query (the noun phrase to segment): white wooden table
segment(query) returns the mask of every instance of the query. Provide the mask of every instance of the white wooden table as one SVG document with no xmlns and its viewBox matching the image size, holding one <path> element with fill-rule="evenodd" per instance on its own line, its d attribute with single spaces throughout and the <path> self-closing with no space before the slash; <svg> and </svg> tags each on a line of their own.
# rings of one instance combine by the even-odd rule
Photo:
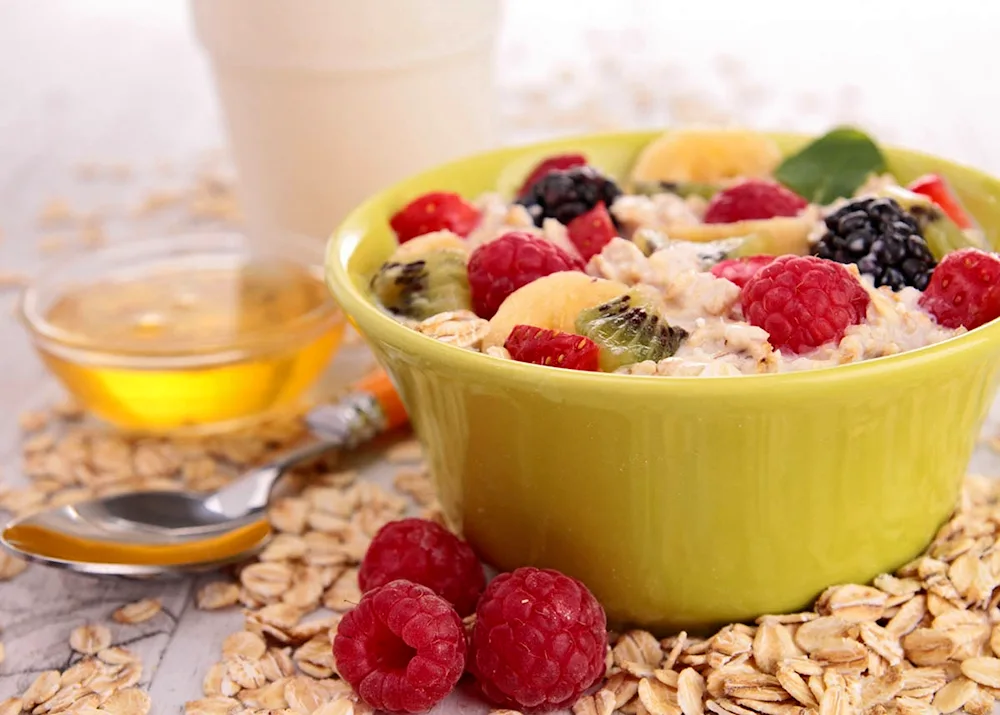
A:
<svg viewBox="0 0 1000 715">
<path fill-rule="evenodd" d="M 995 130 L 1000 84 L 991 81 L 999 6 L 974 0 L 866 3 L 844 0 L 821 14 L 790 2 L 702 2 L 689 7 L 649 0 L 602 2 L 510 0 L 499 60 L 506 142 L 586 130 L 676 123 L 733 121 L 753 126 L 821 130 L 837 122 L 859 121 L 881 139 L 916 146 L 1000 173 L 1000 131 Z M 73 231 L 39 229 L 37 215 L 49 197 L 63 197 L 78 211 L 99 213 L 112 240 L 179 229 L 175 220 L 136 220 L 127 214 L 147 190 L 178 183 L 223 140 L 205 64 L 192 40 L 182 0 L 1 0 L 0 13 L 0 271 L 38 272 L 46 257 L 43 248 L 53 236 L 73 241 Z M 118 605 L 152 594 L 163 598 L 164 612 L 147 623 L 115 632 L 115 642 L 138 650 L 146 666 L 142 684 L 151 690 L 154 713 L 177 713 L 184 700 L 199 697 L 205 668 L 217 659 L 222 636 L 239 628 L 239 614 L 202 613 L 192 606 L 193 583 L 149 584 L 99 581 L 33 567 L 15 580 L 0 584 L 0 637 L 8 653 L 0 669 L 0 700 L 23 689 L 38 671 L 67 665 L 69 629 L 89 620 L 104 621 Z M 57 395 L 10 314 L 15 292 L 0 287 L 0 462 L 4 481 L 17 482 L 19 460 L 17 414 Z M 91 161 L 131 167 L 132 176 L 81 181 L 73 167 Z M 366 357 L 356 352 L 333 368 L 345 380 L 364 368 Z M 984 452 L 973 467 L 993 471 L 996 466 Z M 467 709 L 453 700 L 446 710 Z"/>
</svg>

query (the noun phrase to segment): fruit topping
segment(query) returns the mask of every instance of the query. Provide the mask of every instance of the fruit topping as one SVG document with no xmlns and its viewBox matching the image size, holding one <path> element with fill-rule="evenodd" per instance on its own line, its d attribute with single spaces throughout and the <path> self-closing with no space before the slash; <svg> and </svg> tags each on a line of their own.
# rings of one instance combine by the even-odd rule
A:
<svg viewBox="0 0 1000 715">
<path fill-rule="evenodd" d="M 594 208 L 601 201 L 609 208 L 622 192 L 612 179 L 606 177 L 592 166 L 579 166 L 562 171 L 550 171 L 540 178 L 517 202 L 525 206 L 537 226 L 542 226 L 544 218 L 553 218 L 565 225 Z"/>
<path fill-rule="evenodd" d="M 915 218 L 933 256 L 939 261 L 950 252 L 963 248 L 977 248 L 988 250 L 980 235 L 974 231 L 964 231 L 957 226 L 940 207 L 928 198 L 898 186 L 893 185 L 884 187 L 874 194 L 878 197 L 893 199 Z"/>
<path fill-rule="evenodd" d="M 525 711 L 551 711 L 569 707 L 604 675 L 607 640 L 605 613 L 595 597 L 581 582 L 553 570 L 524 567 L 495 578 L 487 588 L 478 606 L 470 646 L 469 668 L 487 699 L 498 705 Z"/>
<path fill-rule="evenodd" d="M 387 262 L 405 263 L 419 259 L 436 251 L 448 249 L 460 251 L 467 256 L 469 252 L 469 248 L 467 242 L 450 230 L 442 230 L 425 234 L 399 245 L 389 258 Z"/>
<path fill-rule="evenodd" d="M 578 335 L 524 325 L 516 325 L 511 331 L 504 344 L 512 359 L 517 361 L 570 369 L 589 371 L 597 371 L 599 367 L 599 350 L 597 345 L 588 338 Z"/>
<path fill-rule="evenodd" d="M 360 567 L 358 575 L 359 585 L 363 593 L 399 579 L 404 579 L 427 587 L 453 605 L 461 617 L 469 615 L 474 611 L 478 599 L 485 586 L 485 576 L 481 565 L 471 547 L 438 523 L 418 518 L 407 518 L 390 522 L 380 528 L 371 541 Z"/>
<path fill-rule="evenodd" d="M 466 635 L 461 619 L 449 603 L 426 587 L 399 579 L 366 593 L 355 608 L 344 615 L 337 628 L 333 649 L 338 673 L 370 707 L 392 713 L 416 713 L 426 711 L 445 698 L 455 687 L 465 668 L 467 647 Z"/>
<path fill-rule="evenodd" d="M 831 131 L 807 145 L 797 153 L 786 158 L 774 171 L 774 177 L 782 184 L 810 202 L 823 205 L 828 204 L 839 198 L 851 197 L 871 175 L 886 172 L 886 161 L 881 151 L 874 141 L 861 131 L 846 126 Z"/>
<path fill-rule="evenodd" d="M 629 182 L 634 185 L 649 182 L 712 184 L 735 178 L 761 178 L 769 176 L 781 160 L 781 151 L 773 140 L 757 132 L 727 129 L 687 129 L 668 132 L 648 144 L 642 151 L 633 166 Z"/>
<path fill-rule="evenodd" d="M 468 282 L 470 286 L 473 310 L 476 314 L 485 319 L 491 319 L 507 297 L 521 287 L 550 274 L 563 271 L 583 271 L 584 265 L 580 260 L 548 241 L 525 232 L 509 232 L 495 240 L 482 245 L 471 254 L 468 263 Z"/>
<path fill-rule="evenodd" d="M 887 286 L 897 291 L 909 285 L 923 291 L 926 287 L 936 264 L 916 218 L 891 198 L 863 198 L 849 202 L 825 219 L 827 230 L 812 249 L 815 256 L 841 263 L 854 263 L 860 272 L 873 278 L 875 287 Z"/>
<path fill-rule="evenodd" d="M 568 237 L 577 249 L 584 261 L 588 261 L 592 256 L 598 253 L 614 238 L 618 236 L 618 232 L 610 215 L 603 202 L 599 202 L 594 208 L 572 220 L 567 226 Z"/>
<path fill-rule="evenodd" d="M 787 254 L 804 255 L 809 253 L 809 236 L 815 225 L 814 219 L 804 214 L 796 217 L 776 217 L 771 219 L 739 221 L 734 223 L 679 225 L 671 228 L 669 234 L 672 239 L 704 243 L 733 238 L 741 238 L 746 245 L 745 249 L 738 249 L 738 255 L 752 255 L 763 254 L 782 255 Z"/>
<path fill-rule="evenodd" d="M 550 172 L 557 170 L 565 170 L 579 166 L 583 166 L 587 164 L 586 156 L 579 154 L 571 153 L 571 154 L 554 155 L 545 159 L 535 166 L 526 178 L 517 193 L 517 198 L 523 198 L 538 180 Z"/>
<path fill-rule="evenodd" d="M 725 224 L 748 220 L 755 220 L 795 216 L 807 206 L 807 201 L 780 185 L 769 181 L 754 179 L 739 183 L 716 194 L 709 203 L 703 221 L 707 224 Z"/>
<path fill-rule="evenodd" d="M 502 346 L 513 328 L 519 323 L 574 334 L 576 318 L 582 309 L 602 303 L 626 292 L 628 287 L 616 281 L 593 277 L 579 271 L 568 271 L 548 275 L 518 289 L 506 299 L 490 322 L 490 330 L 483 342 L 482 349 Z"/>
<path fill-rule="evenodd" d="M 746 257 L 726 259 L 712 266 L 711 273 L 717 277 L 726 279 L 743 288 L 748 280 L 752 277 L 762 268 L 775 260 L 775 256 L 767 255 L 759 255 Z"/>
<path fill-rule="evenodd" d="M 1000 256 L 972 248 L 966 248 L 951 253 L 944 258 L 934 271 L 929 284 L 919 301 L 920 306 L 933 315 L 939 324 L 948 328 L 964 327 L 971 330 L 1000 317 Z"/>
<path fill-rule="evenodd" d="M 936 174 L 927 174 L 915 180 L 908 185 L 907 189 L 913 192 L 927 197 L 943 210 L 959 228 L 965 229 L 973 228 L 974 224 L 957 197 L 943 178 Z"/>
<path fill-rule="evenodd" d="M 768 332 L 772 347 L 798 354 L 841 339 L 849 326 L 860 323 L 865 317 L 870 298 L 861 283 L 841 264 L 812 256 L 781 256 L 757 271 L 745 284 L 741 293 L 741 307 L 748 322 Z"/>
<path fill-rule="evenodd" d="M 430 251 L 417 259 L 403 263 L 387 261 L 371 280 L 371 289 L 383 307 L 395 314 L 415 320 L 422 320 L 442 312 L 470 309 L 470 289 L 466 266 L 467 254 L 463 251 L 452 249 Z"/>
<path fill-rule="evenodd" d="M 479 209 L 456 193 L 450 192 L 432 192 L 416 198 L 391 217 L 390 224 L 400 243 L 430 232 L 447 229 L 462 237 L 467 236 L 478 224 L 480 217 Z"/>
<path fill-rule="evenodd" d="M 651 360 L 655 362 L 673 355 L 688 334 L 681 328 L 669 325 L 649 296 L 641 290 L 633 289 L 627 293 L 599 305 L 582 310 L 576 320 L 576 332 L 592 339 L 600 348 L 600 366 L 603 371 L 611 372 L 625 365 Z"/>
</svg>

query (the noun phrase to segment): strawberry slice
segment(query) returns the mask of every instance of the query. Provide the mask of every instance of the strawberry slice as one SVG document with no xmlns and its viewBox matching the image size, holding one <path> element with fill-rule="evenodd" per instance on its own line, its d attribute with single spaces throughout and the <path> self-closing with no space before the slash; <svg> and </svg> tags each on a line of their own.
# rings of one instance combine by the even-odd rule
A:
<svg viewBox="0 0 1000 715">
<path fill-rule="evenodd" d="M 578 250 L 584 261 L 588 261 L 593 255 L 600 253 L 609 242 L 618 235 L 613 221 L 603 202 L 598 202 L 592 209 L 572 220 L 567 226 L 568 237 Z"/>
<path fill-rule="evenodd" d="M 401 244 L 413 238 L 439 230 L 449 230 L 460 236 L 465 237 L 475 228 L 480 219 L 480 212 L 477 207 L 466 200 L 456 193 L 448 192 L 432 192 L 416 198 L 392 216 L 389 223 Z"/>
<path fill-rule="evenodd" d="M 506 340 L 504 346 L 514 360 L 548 366 L 587 371 L 599 371 L 599 349 L 596 343 L 583 336 L 525 325 L 516 325 Z"/>
<path fill-rule="evenodd" d="M 927 197 L 943 210 L 961 229 L 973 228 L 974 224 L 957 197 L 952 191 L 942 176 L 935 174 L 927 174 L 911 182 L 907 188 L 909 190 Z"/>
<path fill-rule="evenodd" d="M 587 164 L 586 158 L 581 154 L 563 154 L 549 157 L 540 162 L 529 174 L 518 191 L 516 197 L 521 198 L 526 194 L 533 184 L 545 175 L 552 171 L 569 169 L 578 166 L 582 166 Z"/>
<path fill-rule="evenodd" d="M 747 281 L 755 275 L 760 269 L 774 261 L 778 257 L 771 255 L 756 255 L 758 256 L 743 257 L 723 260 L 712 266 L 711 272 L 715 277 L 727 279 L 743 289 Z"/>
</svg>

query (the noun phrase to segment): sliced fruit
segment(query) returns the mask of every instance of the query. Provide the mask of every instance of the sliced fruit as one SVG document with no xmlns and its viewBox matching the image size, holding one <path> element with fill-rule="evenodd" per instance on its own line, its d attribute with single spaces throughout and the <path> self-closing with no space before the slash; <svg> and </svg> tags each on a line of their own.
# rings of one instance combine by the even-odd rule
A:
<svg viewBox="0 0 1000 715">
<path fill-rule="evenodd" d="M 808 253 L 808 237 L 816 223 L 808 216 L 782 217 L 763 220 L 752 220 L 723 224 L 699 224 L 671 227 L 669 234 L 669 238 L 697 242 L 709 242 L 729 238 L 743 238 L 747 247 L 738 251 L 739 255 L 768 254 L 778 255 L 785 254 L 804 255 Z"/>
<path fill-rule="evenodd" d="M 757 179 L 743 181 L 716 194 L 709 203 L 706 209 L 703 221 L 708 224 L 732 223 L 747 220 L 762 220 L 777 217 L 790 217 L 798 215 L 808 204 L 803 198 L 781 185 L 774 182 Z"/>
<path fill-rule="evenodd" d="M 490 322 L 490 330 L 483 342 L 483 350 L 490 347 L 503 345 L 515 325 L 524 324 L 569 333 L 575 332 L 575 320 L 582 309 L 602 303 L 628 291 L 628 287 L 618 282 L 592 277 L 579 271 L 567 271 L 550 274 L 525 285 L 508 296 Z"/>
<path fill-rule="evenodd" d="M 454 249 L 445 249 L 432 252 L 410 262 L 386 262 L 371 280 L 371 289 L 383 307 L 392 313 L 416 320 L 422 320 L 442 312 L 458 310 L 468 310 L 472 307 L 466 267 L 466 252 Z"/>
<path fill-rule="evenodd" d="M 587 336 L 600 347 L 600 366 L 603 371 L 611 372 L 622 366 L 648 360 L 658 361 L 674 354 L 688 334 L 682 328 L 671 326 L 653 300 L 642 290 L 633 289 L 602 304 L 581 310 L 576 320 L 576 333 Z"/>
<path fill-rule="evenodd" d="M 599 348 L 591 339 L 582 336 L 524 325 L 515 325 L 504 344 L 513 360 L 548 366 L 587 371 L 597 371 L 599 367 Z"/>
<path fill-rule="evenodd" d="M 634 184 L 641 182 L 658 182 L 710 184 L 736 178 L 760 178 L 769 176 L 782 159 L 780 150 L 774 141 L 760 133 L 743 130 L 721 129 L 688 129 L 668 132 L 653 141 L 643 149 L 631 170 L 630 181 Z"/>
<path fill-rule="evenodd" d="M 416 198 L 392 216 L 389 223 L 401 243 L 431 232 L 448 229 L 463 237 L 467 236 L 480 221 L 480 209 L 454 192 L 432 192 Z"/>
<path fill-rule="evenodd" d="M 404 263 L 416 260 L 438 250 L 457 250 L 468 254 L 468 246 L 464 240 L 452 231 L 442 230 L 422 235 L 400 245 L 389 258 L 388 262 Z"/>
<path fill-rule="evenodd" d="M 544 175 L 554 170 L 564 170 L 578 166 L 582 166 L 588 164 L 585 155 L 572 153 L 570 154 L 554 155 L 543 160 L 532 169 L 517 192 L 517 199 L 525 196 L 534 184 Z"/>
<path fill-rule="evenodd" d="M 877 192 L 876 196 L 892 198 L 904 209 L 914 216 L 935 259 L 941 261 L 950 252 L 964 248 L 977 248 L 983 250 L 991 250 L 981 235 L 974 230 L 964 231 L 933 201 L 926 196 L 897 186 L 887 186 Z"/>
<path fill-rule="evenodd" d="M 906 188 L 912 192 L 926 196 L 945 212 L 959 228 L 964 229 L 974 228 L 974 223 L 944 178 L 936 174 L 927 174 L 911 182 Z"/>
<path fill-rule="evenodd" d="M 599 202 L 594 208 L 572 220 L 567 226 L 567 233 L 570 240 L 574 245 L 584 261 L 588 261 L 592 256 L 602 251 L 604 247 L 614 238 L 618 236 L 618 232 L 610 215 L 603 202 Z"/>
</svg>

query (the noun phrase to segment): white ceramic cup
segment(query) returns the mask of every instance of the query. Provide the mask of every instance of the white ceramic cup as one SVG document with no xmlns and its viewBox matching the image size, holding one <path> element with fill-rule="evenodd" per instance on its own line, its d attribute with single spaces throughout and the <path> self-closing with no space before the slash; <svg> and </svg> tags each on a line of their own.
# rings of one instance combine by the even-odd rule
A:
<svg viewBox="0 0 1000 715">
<path fill-rule="evenodd" d="M 347 212 L 373 192 L 424 168 L 490 147 L 494 141 L 495 96 L 493 82 L 494 45 L 499 24 L 500 0 L 190 0 L 195 30 L 210 59 L 240 183 L 240 198 L 249 229 L 254 232 L 292 231 L 325 239 Z"/>
</svg>

